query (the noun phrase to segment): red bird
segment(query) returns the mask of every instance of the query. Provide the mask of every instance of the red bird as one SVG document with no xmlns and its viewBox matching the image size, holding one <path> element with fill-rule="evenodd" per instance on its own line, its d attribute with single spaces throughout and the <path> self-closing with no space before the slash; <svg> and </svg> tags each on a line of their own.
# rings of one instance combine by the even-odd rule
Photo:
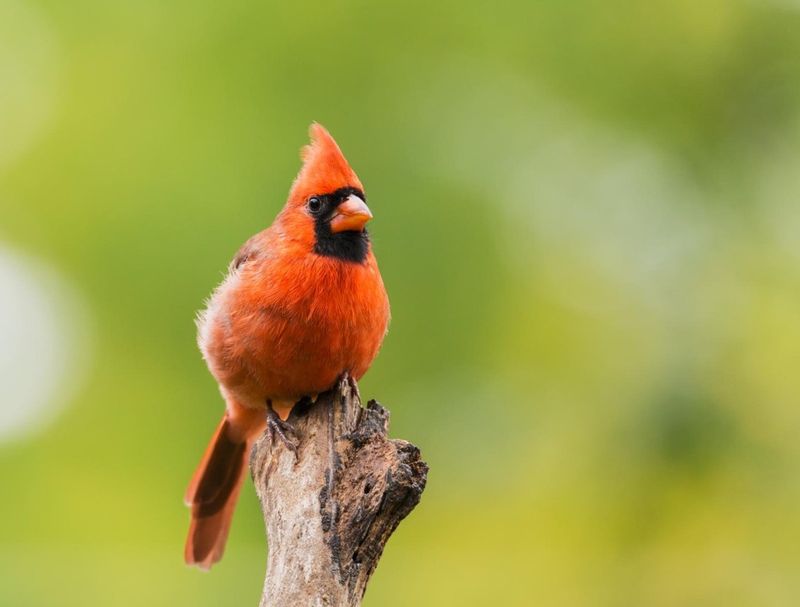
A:
<svg viewBox="0 0 800 607">
<path fill-rule="evenodd" d="M 185 549 L 186 563 L 206 568 L 221 559 L 251 446 L 269 423 L 283 438 L 282 425 L 296 402 L 330 389 L 344 372 L 361 379 L 377 354 L 387 330 L 390 315 L 388 299 L 365 226 L 372 217 L 361 182 L 326 129 L 317 123 L 310 125 L 311 144 L 303 149 L 304 164 L 290 191 L 287 202 L 271 226 L 248 240 L 235 256 L 221 285 L 216 289 L 198 319 L 198 343 L 208 367 L 218 383 L 227 408 L 184 497 L 193 514 Z"/>
</svg>

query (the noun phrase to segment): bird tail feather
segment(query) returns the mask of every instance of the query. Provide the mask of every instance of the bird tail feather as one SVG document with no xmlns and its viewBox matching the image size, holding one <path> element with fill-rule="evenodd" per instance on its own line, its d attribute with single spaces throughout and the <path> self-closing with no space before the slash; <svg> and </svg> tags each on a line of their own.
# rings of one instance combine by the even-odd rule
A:
<svg viewBox="0 0 800 607">
<path fill-rule="evenodd" d="M 185 496 L 185 504 L 191 507 L 191 521 L 184 554 L 186 563 L 208 569 L 222 557 L 236 504 L 246 469 L 246 460 L 252 441 L 238 436 L 237 432 L 232 431 L 232 424 L 227 414 L 219 425 L 190 483 Z"/>
</svg>

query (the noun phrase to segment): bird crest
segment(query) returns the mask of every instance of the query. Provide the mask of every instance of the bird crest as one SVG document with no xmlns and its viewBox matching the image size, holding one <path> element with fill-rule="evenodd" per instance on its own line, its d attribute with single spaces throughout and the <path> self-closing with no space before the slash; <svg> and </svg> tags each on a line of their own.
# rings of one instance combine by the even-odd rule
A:
<svg viewBox="0 0 800 607">
<path fill-rule="evenodd" d="M 312 142 L 302 148 L 301 157 L 304 163 L 292 187 L 289 200 L 302 201 L 310 195 L 331 193 L 342 188 L 355 188 L 363 191 L 363 187 L 358 177 L 349 164 L 338 145 L 330 134 L 321 124 L 313 122 L 308 130 Z"/>
</svg>

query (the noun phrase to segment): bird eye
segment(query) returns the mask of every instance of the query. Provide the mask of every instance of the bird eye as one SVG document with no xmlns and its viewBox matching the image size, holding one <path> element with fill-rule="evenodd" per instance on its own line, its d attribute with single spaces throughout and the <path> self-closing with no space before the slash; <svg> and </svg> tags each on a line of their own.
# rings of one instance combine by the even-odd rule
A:
<svg viewBox="0 0 800 607">
<path fill-rule="evenodd" d="M 317 197 L 311 197 L 307 203 L 308 208 L 310 212 L 315 213 L 319 212 L 322 206 L 322 201 Z"/>
</svg>

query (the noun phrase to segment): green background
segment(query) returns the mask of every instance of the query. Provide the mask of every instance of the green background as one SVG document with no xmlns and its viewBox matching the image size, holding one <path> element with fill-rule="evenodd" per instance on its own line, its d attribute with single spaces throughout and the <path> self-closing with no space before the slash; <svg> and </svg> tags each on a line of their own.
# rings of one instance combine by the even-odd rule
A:
<svg viewBox="0 0 800 607">
<path fill-rule="evenodd" d="M 0 606 L 257 605 L 267 556 L 262 521 L 251 483 L 244 489 L 225 557 L 208 575 L 184 566 L 181 554 L 188 518 L 181 494 L 223 409 L 220 396 L 196 349 L 193 318 L 240 244 L 273 220 L 299 167 L 298 152 L 313 119 L 329 127 L 364 183 L 375 218 L 371 233 L 394 311 L 386 344 L 361 389 L 393 410 L 391 433 L 418 444 L 432 469 L 422 502 L 392 538 L 367 592 L 365 606 L 790 606 L 800 592 L 800 2 L 707 0 L 369 3 L 0 0 L 0 245 L 55 271 L 82 303 L 84 377 L 62 411 L 45 412 L 47 426 L 0 441 Z M 0 297 L 14 301 L 10 286 L 0 284 Z"/>
</svg>

